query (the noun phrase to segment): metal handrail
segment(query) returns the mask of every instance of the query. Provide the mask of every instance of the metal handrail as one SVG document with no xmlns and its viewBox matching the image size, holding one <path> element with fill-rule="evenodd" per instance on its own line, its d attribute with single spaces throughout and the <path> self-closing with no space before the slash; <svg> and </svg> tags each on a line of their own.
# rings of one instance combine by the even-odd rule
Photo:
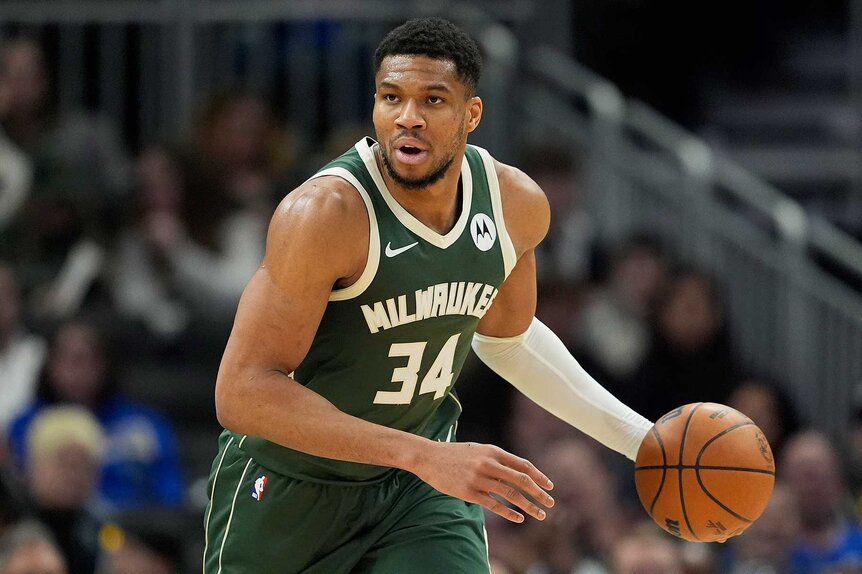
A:
<svg viewBox="0 0 862 574">
<path fill-rule="evenodd" d="M 568 96 L 582 98 L 592 113 L 607 119 L 618 121 L 623 128 L 633 130 L 677 159 L 681 168 L 691 176 L 712 178 L 715 184 L 720 185 L 737 199 L 766 217 L 774 223 L 784 239 L 802 245 L 807 244 L 840 264 L 858 277 L 862 279 L 862 244 L 822 217 L 806 213 L 799 203 L 730 160 L 715 155 L 702 140 L 641 102 L 635 101 L 626 102 L 614 85 L 568 57 L 548 47 L 538 47 L 529 50 L 526 58 L 531 70 L 539 74 Z"/>
</svg>

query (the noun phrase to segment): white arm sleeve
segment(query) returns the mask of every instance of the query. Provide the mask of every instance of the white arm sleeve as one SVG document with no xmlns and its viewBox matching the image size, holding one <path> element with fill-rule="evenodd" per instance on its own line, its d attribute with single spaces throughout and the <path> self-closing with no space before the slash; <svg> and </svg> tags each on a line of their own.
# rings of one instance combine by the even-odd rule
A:
<svg viewBox="0 0 862 574">
<path fill-rule="evenodd" d="M 472 343 L 473 350 L 484 363 L 529 398 L 547 411 L 586 433 L 606 446 L 634 460 L 642 440 L 652 427 L 652 423 L 622 403 L 586 373 L 555 334 L 535 317 L 527 331 L 515 337 L 499 338 L 475 334 Z"/>
</svg>

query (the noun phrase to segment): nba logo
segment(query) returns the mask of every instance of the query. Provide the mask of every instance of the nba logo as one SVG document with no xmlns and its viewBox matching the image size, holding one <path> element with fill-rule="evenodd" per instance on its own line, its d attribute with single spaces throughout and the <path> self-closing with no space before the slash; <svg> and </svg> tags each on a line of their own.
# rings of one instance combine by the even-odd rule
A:
<svg viewBox="0 0 862 574">
<path fill-rule="evenodd" d="M 261 475 L 256 479 L 254 483 L 254 487 L 252 493 L 252 498 L 258 501 L 258 502 L 262 500 L 263 492 L 268 480 L 265 475 Z"/>
</svg>

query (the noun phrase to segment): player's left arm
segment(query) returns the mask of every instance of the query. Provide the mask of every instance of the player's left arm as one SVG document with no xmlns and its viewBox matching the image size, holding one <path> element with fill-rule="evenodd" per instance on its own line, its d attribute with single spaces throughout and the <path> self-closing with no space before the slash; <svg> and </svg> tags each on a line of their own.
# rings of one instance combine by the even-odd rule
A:
<svg viewBox="0 0 862 574">
<path fill-rule="evenodd" d="M 517 263 L 499 290 L 494 302 L 480 322 L 473 340 L 473 349 L 483 362 L 544 409 L 633 460 L 645 434 L 652 428 L 652 423 L 619 401 L 584 371 L 557 336 L 534 316 L 536 308 L 536 275 L 535 248 L 548 232 L 551 211 L 544 193 L 532 179 L 516 168 L 496 163 L 502 198 L 505 223 L 517 256 Z"/>
</svg>

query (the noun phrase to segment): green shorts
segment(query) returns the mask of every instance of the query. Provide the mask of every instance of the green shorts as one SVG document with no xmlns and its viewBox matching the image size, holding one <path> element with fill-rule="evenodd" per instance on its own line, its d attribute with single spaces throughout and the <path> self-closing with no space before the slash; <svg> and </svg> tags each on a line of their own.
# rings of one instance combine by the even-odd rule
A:
<svg viewBox="0 0 862 574">
<path fill-rule="evenodd" d="M 481 507 L 441 493 L 406 471 L 394 471 L 378 482 L 358 485 L 348 483 L 330 484 L 300 480 L 275 473 L 257 463 L 238 446 L 239 437 L 225 430 L 220 439 L 220 448 L 209 479 L 210 502 L 205 513 L 205 531 L 204 574 L 286 574 L 295 573 L 318 574 L 361 573 L 386 574 L 487 574 L 489 570 L 483 511 Z"/>
</svg>

